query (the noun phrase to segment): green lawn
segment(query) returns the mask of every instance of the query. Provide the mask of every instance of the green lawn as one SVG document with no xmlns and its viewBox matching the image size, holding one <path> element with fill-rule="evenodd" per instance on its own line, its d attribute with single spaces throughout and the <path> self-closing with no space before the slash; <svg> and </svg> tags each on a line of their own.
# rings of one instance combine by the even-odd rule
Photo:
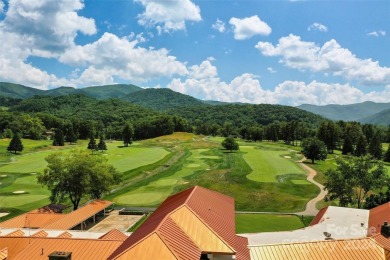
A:
<svg viewBox="0 0 390 260">
<path fill-rule="evenodd" d="M 127 192 L 113 198 L 113 201 L 117 204 L 125 206 L 154 206 L 160 203 L 173 192 L 176 187 L 189 182 L 185 180 L 185 178 L 194 174 L 199 171 L 204 171 L 209 167 L 205 160 L 213 160 L 219 158 L 216 156 L 211 156 L 203 155 L 209 151 L 208 149 L 192 149 L 189 156 L 180 164 L 180 168 L 175 171 L 169 171 L 161 176 L 157 176 L 155 179 L 151 180 L 138 188 L 133 189 Z"/>
<path fill-rule="evenodd" d="M 241 146 L 240 150 L 246 153 L 243 156 L 245 160 L 253 171 L 246 177 L 250 180 L 261 182 L 277 182 L 277 176 L 287 174 L 305 174 L 305 171 L 294 162 L 285 157 L 291 157 L 287 150 L 278 150 L 266 149 L 262 146 L 258 147 L 254 146 Z"/>
<path fill-rule="evenodd" d="M 236 233 L 251 233 L 264 232 L 283 231 L 287 231 L 299 229 L 304 227 L 303 223 L 299 217 L 295 215 L 286 215 L 264 214 L 236 214 L 235 220 L 236 222 Z"/>
</svg>

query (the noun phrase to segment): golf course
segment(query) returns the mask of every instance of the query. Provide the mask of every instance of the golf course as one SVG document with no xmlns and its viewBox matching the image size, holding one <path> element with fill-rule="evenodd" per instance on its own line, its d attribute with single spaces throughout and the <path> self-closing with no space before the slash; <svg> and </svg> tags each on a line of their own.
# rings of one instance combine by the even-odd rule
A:
<svg viewBox="0 0 390 260">
<path fill-rule="evenodd" d="M 121 174 L 121 183 L 113 188 L 104 198 L 113 201 L 117 207 L 156 207 L 169 195 L 195 185 L 199 185 L 222 193 L 234 197 L 237 211 L 270 212 L 286 212 L 290 213 L 303 211 L 307 202 L 319 193 L 319 188 L 306 180 L 306 172 L 295 162 L 303 157 L 296 151 L 280 145 L 268 142 L 248 142 L 240 141 L 240 150 L 233 152 L 225 150 L 221 147 L 221 138 L 200 136 L 188 133 L 175 133 L 171 135 L 135 142 L 127 148 L 119 141 L 107 141 L 107 151 L 95 153 L 105 157 Z M 10 212 L 9 216 L 2 219 L 45 205 L 49 203 L 50 191 L 37 183 L 37 175 L 43 172 L 47 164 L 45 157 L 54 152 L 70 153 L 76 149 L 86 149 L 87 142 L 82 140 L 72 145 L 67 144 L 60 148 L 51 146 L 50 142 L 45 140 L 41 141 L 23 140 L 27 148 L 20 154 L 5 154 L 1 155 L 0 174 L 0 212 Z M 303 227 L 303 223 L 298 217 L 290 215 L 266 215 L 238 215 L 238 227 L 241 232 L 268 231 L 254 225 L 244 226 L 248 222 L 265 223 L 274 221 L 287 224 L 277 224 L 283 231 Z M 7 146 L 7 140 L 3 138 L 0 148 Z"/>
</svg>

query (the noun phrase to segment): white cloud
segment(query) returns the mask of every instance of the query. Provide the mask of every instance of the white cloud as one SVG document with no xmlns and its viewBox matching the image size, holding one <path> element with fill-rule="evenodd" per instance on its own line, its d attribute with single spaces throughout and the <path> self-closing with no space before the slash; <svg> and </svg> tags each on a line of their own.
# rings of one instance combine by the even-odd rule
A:
<svg viewBox="0 0 390 260">
<path fill-rule="evenodd" d="M 217 19 L 215 23 L 212 25 L 212 29 L 219 31 L 221 33 L 222 33 L 226 30 L 225 25 L 225 23 L 219 19 Z"/>
<path fill-rule="evenodd" d="M 259 42 L 256 46 L 264 56 L 281 56 L 280 62 L 289 67 L 301 70 L 309 70 L 315 72 L 332 73 L 333 75 L 342 77 L 348 80 L 355 80 L 366 85 L 386 85 L 390 83 L 390 67 L 381 67 L 378 62 L 370 59 L 359 59 L 347 49 L 343 48 L 333 39 L 327 42 L 321 47 L 312 42 L 308 42 L 302 41 L 300 37 L 290 34 L 289 36 L 280 38 L 278 44 L 274 45 L 268 42 Z"/>
<path fill-rule="evenodd" d="M 78 0 L 64 0 L 60 1 L 44 0 L 40 1 L 20 0 L 13 0 L 9 2 L 9 7 L 5 18 L 1 23 L 1 29 L 19 36 L 21 41 L 28 43 L 33 55 L 44 57 L 54 57 L 69 47 L 74 46 L 74 40 L 78 32 L 90 35 L 96 33 L 96 28 L 94 20 L 79 16 L 76 12 L 84 7 L 82 1 Z"/>
<path fill-rule="evenodd" d="M 272 30 L 268 24 L 260 20 L 260 18 L 256 15 L 251 17 L 240 19 L 235 17 L 231 18 L 229 22 L 232 26 L 234 31 L 234 38 L 238 40 L 243 40 L 248 39 L 255 35 L 268 35 L 270 34 Z"/>
<path fill-rule="evenodd" d="M 308 27 L 308 31 L 314 31 L 327 32 L 328 30 L 327 26 L 323 25 L 324 24 L 318 23 L 317 22 L 312 24 Z"/>
<path fill-rule="evenodd" d="M 168 32 L 186 29 L 186 21 L 198 22 L 202 20 L 199 7 L 189 0 L 172 0 L 168 1 L 154 0 L 135 0 L 133 1 L 138 2 L 145 7 L 145 11 L 137 17 L 140 19 L 138 21 L 140 25 L 147 26 L 155 26 L 159 33 Z"/>
<path fill-rule="evenodd" d="M 190 66 L 188 76 L 184 79 L 176 78 L 172 80 L 168 87 L 176 91 L 196 97 L 205 100 L 213 100 L 229 102 L 261 103 L 280 104 L 295 106 L 302 104 L 314 104 L 318 105 L 335 104 L 349 104 L 363 102 L 369 100 L 380 102 L 387 102 L 390 98 L 390 84 L 382 91 L 374 91 L 367 94 L 355 87 L 349 84 L 329 83 L 323 83 L 315 81 L 308 83 L 297 81 L 285 81 L 278 85 L 272 90 L 266 90 L 262 88 L 259 79 L 254 74 L 245 73 L 236 77 L 230 82 L 224 82 L 218 76 L 217 68 L 211 64 L 211 60 L 205 60 L 199 65 Z"/>
<path fill-rule="evenodd" d="M 129 80 L 136 82 L 143 82 L 165 76 L 169 77 L 176 74 L 180 75 L 184 75 L 188 73 L 185 64 L 176 60 L 176 57 L 169 55 L 169 51 L 165 49 L 158 49 L 158 50 L 142 48 L 137 46 L 138 40 L 129 41 L 126 37 L 120 38 L 110 33 L 104 33 L 100 39 L 93 43 L 82 46 L 77 46 L 67 51 L 61 56 L 60 61 L 66 64 L 87 68 L 81 73 L 80 80 L 83 84 L 92 83 L 113 82 L 114 77 L 118 77 L 122 79 Z"/>
<path fill-rule="evenodd" d="M 374 31 L 367 34 L 369 36 L 379 37 L 382 36 L 386 36 L 386 31 L 382 30 L 378 30 L 380 31 Z"/>
<path fill-rule="evenodd" d="M 276 69 L 275 71 L 272 67 L 268 67 L 267 70 L 271 73 L 276 73 Z"/>
</svg>

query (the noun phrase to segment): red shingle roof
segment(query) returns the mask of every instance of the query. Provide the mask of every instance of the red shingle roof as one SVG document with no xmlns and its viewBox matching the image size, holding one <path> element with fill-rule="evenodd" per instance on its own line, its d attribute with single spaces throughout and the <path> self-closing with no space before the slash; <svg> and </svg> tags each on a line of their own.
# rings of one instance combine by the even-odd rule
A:
<svg viewBox="0 0 390 260">
<path fill-rule="evenodd" d="M 249 251 L 247 247 L 247 239 L 236 236 L 235 231 L 234 199 L 216 192 L 197 186 L 179 193 L 167 198 L 155 212 L 146 220 L 144 224 L 125 241 L 108 259 L 119 259 L 123 255 L 131 256 L 131 250 L 136 251 L 138 244 L 145 248 L 145 243 L 158 239 L 168 248 L 172 255 L 170 257 L 177 259 L 199 259 L 202 252 L 206 253 L 225 254 L 236 254 L 237 259 L 249 259 Z M 159 257 L 153 250 L 150 250 L 143 255 L 144 259 Z"/>
</svg>

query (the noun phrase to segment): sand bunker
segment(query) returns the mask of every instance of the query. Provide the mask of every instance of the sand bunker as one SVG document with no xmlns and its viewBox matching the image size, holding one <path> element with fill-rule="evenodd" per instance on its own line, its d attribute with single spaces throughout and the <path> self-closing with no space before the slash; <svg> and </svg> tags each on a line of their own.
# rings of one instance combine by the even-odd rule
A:
<svg viewBox="0 0 390 260">
<path fill-rule="evenodd" d="M 24 194 L 25 192 L 26 191 L 19 190 L 18 191 L 14 191 L 13 194 Z"/>
<path fill-rule="evenodd" d="M 10 213 L 0 213 L 0 217 L 3 217 L 9 214 Z"/>
<path fill-rule="evenodd" d="M 0 175 L 1 178 L 3 178 L 7 177 L 7 175 Z"/>
<path fill-rule="evenodd" d="M 36 175 L 38 173 L 35 172 L 33 172 L 29 174 L 33 175 Z"/>
<path fill-rule="evenodd" d="M 284 156 L 284 158 L 289 159 L 291 159 L 291 156 Z"/>
</svg>

